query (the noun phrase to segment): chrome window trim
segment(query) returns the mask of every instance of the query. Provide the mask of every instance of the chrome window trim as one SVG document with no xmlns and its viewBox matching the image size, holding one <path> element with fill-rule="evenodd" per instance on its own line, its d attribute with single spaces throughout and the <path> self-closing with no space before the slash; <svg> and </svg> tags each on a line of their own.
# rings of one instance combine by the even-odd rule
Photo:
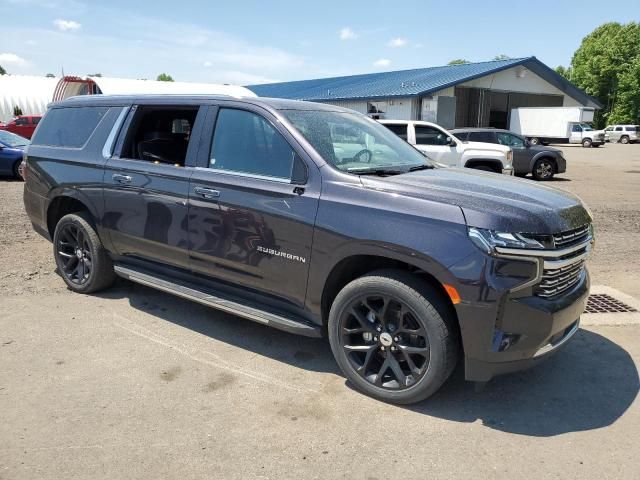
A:
<svg viewBox="0 0 640 480">
<path fill-rule="evenodd" d="M 113 153 L 113 149 L 116 137 L 121 128 L 125 118 L 129 110 L 129 107 L 121 107 L 122 109 L 115 122 L 104 145 L 102 150 L 102 154 L 103 158 L 108 159 L 112 157 Z"/>
<path fill-rule="evenodd" d="M 198 171 L 204 171 L 209 172 L 213 174 L 220 174 L 232 176 L 237 176 L 247 178 L 251 178 L 260 180 L 264 180 L 273 182 L 285 184 L 292 184 L 292 180 L 287 178 L 265 176 L 256 174 L 231 170 L 225 170 L 207 167 L 195 167 L 194 169 Z"/>
</svg>

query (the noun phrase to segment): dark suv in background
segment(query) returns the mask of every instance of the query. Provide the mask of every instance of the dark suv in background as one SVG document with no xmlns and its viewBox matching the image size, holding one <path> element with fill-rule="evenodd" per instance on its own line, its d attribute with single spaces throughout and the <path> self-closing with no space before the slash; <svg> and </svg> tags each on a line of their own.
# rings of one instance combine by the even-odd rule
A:
<svg viewBox="0 0 640 480">
<path fill-rule="evenodd" d="M 203 96 L 94 96 L 72 98 L 50 106 L 35 135 L 25 163 L 24 205 L 35 229 L 52 242 L 58 271 L 71 290 L 87 294 L 111 286 L 115 275 L 293 333 L 311 336 L 327 335 L 337 362 L 348 379 L 361 391 L 385 401 L 408 404 L 432 395 L 450 375 L 460 357 L 464 359 L 466 379 L 483 382 L 498 374 L 529 366 L 561 347 L 576 333 L 590 288 L 585 262 L 593 241 L 590 216 L 578 198 L 565 192 L 474 170 L 438 167 L 388 129 L 364 115 L 334 106 L 276 99 Z"/>
<path fill-rule="evenodd" d="M 540 144 L 536 145 L 531 144 L 526 138 L 507 130 L 488 128 L 463 128 L 450 131 L 462 141 L 470 141 L 499 144 L 511 147 L 513 151 L 513 162 L 514 174 L 518 176 L 527 176 L 530 172 L 535 180 L 550 180 L 557 173 L 564 173 L 566 169 L 566 161 L 561 150 Z"/>
</svg>

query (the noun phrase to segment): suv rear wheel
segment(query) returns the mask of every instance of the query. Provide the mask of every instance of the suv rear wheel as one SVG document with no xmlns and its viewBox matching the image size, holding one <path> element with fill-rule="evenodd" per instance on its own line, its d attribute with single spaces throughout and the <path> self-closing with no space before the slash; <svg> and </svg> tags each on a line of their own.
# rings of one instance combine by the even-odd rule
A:
<svg viewBox="0 0 640 480">
<path fill-rule="evenodd" d="M 83 212 L 64 215 L 56 225 L 53 239 L 54 257 L 60 274 L 70 289 L 79 293 L 90 293 L 98 291 L 111 285 L 115 279 L 115 275 L 111 259 L 102 244 L 94 228 L 91 224 L 89 215 Z"/>
<path fill-rule="evenodd" d="M 629 137 L 626 135 L 622 135 L 620 139 L 620 143 L 624 144 L 628 144 L 629 142 Z"/>
<path fill-rule="evenodd" d="M 380 400 L 401 404 L 407 404 L 423 400 L 436 392 L 453 371 L 457 360 L 458 346 L 451 310 L 434 288 L 407 272 L 391 270 L 380 270 L 356 279 L 343 288 L 334 301 L 329 315 L 328 330 L 331 347 L 338 364 L 349 381 L 359 390 Z"/>
</svg>

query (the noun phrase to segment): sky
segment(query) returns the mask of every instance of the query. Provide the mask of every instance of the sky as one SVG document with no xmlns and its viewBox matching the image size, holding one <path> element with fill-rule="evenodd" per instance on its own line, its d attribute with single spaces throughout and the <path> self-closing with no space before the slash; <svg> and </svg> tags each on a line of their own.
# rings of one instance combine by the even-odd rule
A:
<svg viewBox="0 0 640 480">
<path fill-rule="evenodd" d="M 377 1 L 324 0 L 317 2 L 289 1 L 141 0 L 0 0 L 0 65 L 13 74 L 44 75 L 48 73 L 84 75 L 96 73 L 111 77 L 155 79 L 159 73 L 168 73 L 177 81 L 228 83 L 243 85 L 444 65 L 453 59 L 462 58 L 471 61 L 487 61 L 500 54 L 515 58 L 534 55 L 549 66 L 568 65 L 582 38 L 602 23 L 638 21 L 639 14 L 630 8 L 610 9 L 602 1 L 582 0 L 577 9 L 574 2 L 559 0 L 498 1 L 490 0 L 449 3 L 445 1 Z"/>
</svg>

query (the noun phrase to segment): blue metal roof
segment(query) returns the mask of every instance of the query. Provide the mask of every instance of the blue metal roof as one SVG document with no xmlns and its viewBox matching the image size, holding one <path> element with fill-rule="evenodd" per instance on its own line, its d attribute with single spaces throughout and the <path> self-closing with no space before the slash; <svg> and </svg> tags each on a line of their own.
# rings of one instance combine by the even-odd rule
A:
<svg viewBox="0 0 640 480">
<path fill-rule="evenodd" d="M 534 57 L 521 58 L 416 69 L 318 79 L 246 86 L 259 96 L 314 101 L 365 99 L 371 100 L 387 98 L 422 96 L 481 77 L 520 65 L 524 66 L 584 105 L 599 108 L 603 107 L 596 99 L 590 96 Z"/>
</svg>

